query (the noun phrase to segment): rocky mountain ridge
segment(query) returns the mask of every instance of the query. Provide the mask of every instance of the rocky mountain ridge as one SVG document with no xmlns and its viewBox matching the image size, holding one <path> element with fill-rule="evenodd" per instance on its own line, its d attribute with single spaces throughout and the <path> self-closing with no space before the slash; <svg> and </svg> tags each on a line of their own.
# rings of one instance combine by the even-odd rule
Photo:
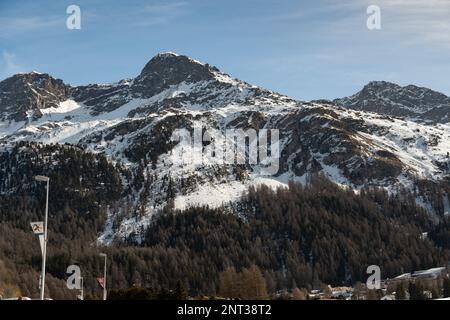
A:
<svg viewBox="0 0 450 320">
<path fill-rule="evenodd" d="M 416 201 L 437 216 L 450 213 L 449 197 L 450 163 L 450 124 L 441 116 L 439 121 L 432 121 L 431 114 L 446 110 L 447 97 L 427 89 L 410 86 L 404 88 L 390 83 L 371 83 L 356 95 L 331 102 L 322 101 L 304 102 L 234 79 L 214 67 L 174 53 L 163 53 L 152 58 L 137 77 L 112 84 L 72 87 L 48 76 L 36 73 L 17 75 L 0 82 L 0 148 L 7 150 L 22 140 L 43 144 L 69 144 L 86 152 L 104 155 L 113 163 L 118 163 L 131 173 L 131 177 L 123 178 L 123 184 L 132 184 L 136 187 L 109 209 L 104 230 L 98 239 L 106 244 L 133 234 L 138 238 L 149 223 L 153 214 L 168 206 L 184 209 L 197 204 L 215 207 L 235 202 L 250 186 L 265 184 L 272 187 L 287 186 L 290 179 L 304 184 L 312 174 L 321 174 L 338 184 L 358 190 L 373 186 L 382 187 L 394 193 L 402 189 L 416 190 L 419 181 L 428 181 L 418 193 Z M 256 130 L 279 129 L 280 143 L 279 171 L 271 176 L 263 176 L 249 163 L 239 165 L 189 163 L 181 165 L 174 160 L 173 155 L 180 151 L 180 145 L 170 139 L 176 129 L 192 130 L 199 127 L 203 130 L 217 130 L 222 133 L 229 129 Z M 193 146 L 182 151 L 198 156 Z"/>
<path fill-rule="evenodd" d="M 332 101 L 338 105 L 356 110 L 374 112 L 381 114 L 394 116 L 413 119 L 420 121 L 435 123 L 448 123 L 450 120 L 450 97 L 438 92 L 425 88 L 412 85 L 408 85 L 403 87 L 393 83 L 382 81 L 374 81 L 367 84 L 361 91 L 351 96 Z"/>
</svg>

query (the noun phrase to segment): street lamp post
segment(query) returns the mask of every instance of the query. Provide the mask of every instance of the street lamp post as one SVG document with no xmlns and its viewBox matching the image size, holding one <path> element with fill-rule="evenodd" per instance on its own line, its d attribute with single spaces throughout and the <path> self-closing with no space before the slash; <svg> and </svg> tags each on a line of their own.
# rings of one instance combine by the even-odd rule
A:
<svg viewBox="0 0 450 320">
<path fill-rule="evenodd" d="M 80 300 L 84 300 L 84 281 L 83 277 L 80 277 L 81 285 Z"/>
<path fill-rule="evenodd" d="M 103 286 L 103 300 L 106 300 L 107 298 L 107 291 L 106 287 L 107 283 L 106 279 L 107 273 L 107 255 L 104 253 L 100 253 L 100 256 L 104 257 L 104 269 Z"/>
<path fill-rule="evenodd" d="M 38 181 L 42 182 L 46 182 L 46 207 L 45 211 L 44 230 L 44 242 L 42 255 L 42 270 L 40 288 L 40 300 L 44 300 L 45 284 L 45 279 L 46 257 L 46 253 L 48 237 L 47 226 L 48 228 L 48 211 L 49 189 L 49 177 L 45 176 L 41 176 L 37 175 L 39 176 L 35 176 L 35 180 Z"/>
</svg>

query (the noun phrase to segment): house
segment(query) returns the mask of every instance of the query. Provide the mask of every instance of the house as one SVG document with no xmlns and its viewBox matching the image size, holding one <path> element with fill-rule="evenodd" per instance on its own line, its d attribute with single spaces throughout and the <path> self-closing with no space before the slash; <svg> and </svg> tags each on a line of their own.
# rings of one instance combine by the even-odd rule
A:
<svg viewBox="0 0 450 320">
<path fill-rule="evenodd" d="M 334 298 L 339 298 L 350 299 L 353 295 L 353 288 L 349 287 L 337 287 L 333 288 L 329 288 L 331 289 L 331 297 Z"/>
<path fill-rule="evenodd" d="M 446 268 L 444 267 L 440 267 L 436 268 L 433 268 L 426 270 L 415 271 L 412 275 L 413 278 L 427 279 L 435 279 L 445 274 L 446 272 Z"/>
<path fill-rule="evenodd" d="M 397 280 L 401 281 L 402 280 L 409 280 L 411 277 L 411 273 L 405 273 L 403 274 L 402 274 L 398 276 L 393 279 L 394 281 Z"/>
</svg>

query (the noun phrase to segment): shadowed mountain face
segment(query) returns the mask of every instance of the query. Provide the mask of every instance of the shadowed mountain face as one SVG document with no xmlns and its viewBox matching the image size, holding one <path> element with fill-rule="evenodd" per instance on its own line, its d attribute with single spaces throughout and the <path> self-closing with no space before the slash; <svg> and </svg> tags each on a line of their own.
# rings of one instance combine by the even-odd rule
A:
<svg viewBox="0 0 450 320">
<path fill-rule="evenodd" d="M 25 74 L 17 74 L 1 82 L 0 83 L 0 119 L 20 121 L 26 120 L 29 118 L 36 118 L 41 116 L 40 110 L 59 106 L 59 103 L 68 99 L 70 91 L 70 87 L 65 84 L 62 80 L 56 79 L 47 74 L 42 74 L 33 72 Z"/>
<path fill-rule="evenodd" d="M 173 53 L 166 53 L 157 55 L 146 64 L 141 73 L 135 80 L 133 86 L 133 92 L 140 93 L 142 97 L 151 97 L 169 87 L 184 82 L 188 84 L 203 81 L 208 81 L 214 79 L 214 72 L 219 72 L 219 70 L 208 65 L 204 65 L 185 56 L 181 56 Z"/>
<path fill-rule="evenodd" d="M 99 239 L 107 243 L 133 234 L 137 236 L 147 226 L 151 216 L 168 204 L 180 209 L 195 205 L 208 205 L 212 207 L 235 201 L 251 186 L 263 183 L 273 186 L 287 186 L 289 179 L 304 183 L 313 174 L 322 174 L 334 182 L 357 189 L 372 186 L 380 186 L 394 192 L 402 188 L 416 190 L 418 181 L 424 180 L 443 186 L 442 192 L 429 187 L 417 197 L 417 202 L 439 215 L 449 211 L 450 143 L 450 126 L 448 122 L 449 98 L 432 90 L 411 86 L 402 87 L 388 82 L 371 82 L 355 95 L 333 101 L 302 102 L 233 78 L 214 67 L 174 53 L 163 53 L 152 58 L 137 77 L 111 84 L 96 84 L 72 87 L 45 74 L 19 74 L 0 82 L 0 142 L 0 153 L 6 151 L 21 141 L 29 141 L 39 144 L 71 144 L 87 153 L 102 154 L 113 163 L 120 162 L 131 171 L 121 177 L 123 184 L 132 186 L 111 205 L 106 226 Z M 192 130 L 197 127 L 224 132 L 229 129 L 274 129 L 279 130 L 280 141 L 279 170 L 272 176 L 262 176 L 250 165 L 225 165 L 189 164 L 181 166 L 173 161 L 172 155 L 180 146 L 170 139 L 176 129 Z M 11 186 L 4 184 L 0 193 L 10 193 Z M 195 149 L 183 150 L 198 158 Z"/>
<path fill-rule="evenodd" d="M 446 123 L 450 121 L 450 97 L 443 94 L 426 88 L 410 85 L 403 87 L 396 84 L 382 81 L 371 82 L 367 85 L 359 92 L 352 96 L 334 100 L 334 103 L 351 109 L 374 112 L 381 114 L 403 117 L 414 118 L 424 121 Z"/>
<path fill-rule="evenodd" d="M 119 107 L 135 98 L 150 98 L 164 90 L 182 83 L 187 85 L 201 82 L 212 81 L 219 70 L 206 64 L 202 64 L 187 57 L 171 53 L 164 53 L 156 56 L 147 63 L 140 75 L 133 79 L 119 81 L 118 83 L 102 85 L 95 84 L 84 86 L 72 87 L 65 84 L 62 80 L 56 79 L 47 74 L 42 74 L 34 72 L 14 75 L 0 83 L 0 117 L 7 120 L 24 121 L 31 117 L 35 119 L 42 116 L 41 109 L 58 107 L 59 103 L 71 98 L 76 101 L 92 107 L 92 113 L 97 114 L 113 110 Z"/>
</svg>

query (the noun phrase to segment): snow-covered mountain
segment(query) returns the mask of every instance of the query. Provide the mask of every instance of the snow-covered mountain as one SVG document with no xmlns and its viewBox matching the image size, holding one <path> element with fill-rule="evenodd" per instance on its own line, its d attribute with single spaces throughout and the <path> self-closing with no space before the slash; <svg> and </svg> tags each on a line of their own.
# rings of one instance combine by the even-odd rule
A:
<svg viewBox="0 0 450 320">
<path fill-rule="evenodd" d="M 403 87 L 396 84 L 383 81 L 375 81 L 369 83 L 359 92 L 352 96 L 334 100 L 336 104 L 357 110 L 375 112 L 380 114 L 397 116 L 427 122 L 448 123 L 450 120 L 450 97 L 443 94 L 426 88 L 410 85 Z"/>
<path fill-rule="evenodd" d="M 70 88 L 64 84 L 62 80 L 57 80 L 46 74 L 42 74 L 35 72 L 24 74 L 17 74 L 1 82 L 0 83 L 0 120 L 5 121 L 26 121 L 30 118 L 42 116 L 40 111 L 49 108 L 58 108 L 60 103 L 68 99 L 69 92 Z"/>
<path fill-rule="evenodd" d="M 369 186 L 381 186 L 393 191 L 403 188 L 415 190 L 419 179 L 447 185 L 450 178 L 450 122 L 445 119 L 450 111 L 448 97 L 430 90 L 411 86 L 403 87 L 383 82 L 371 82 L 362 91 L 351 97 L 333 101 L 302 102 L 233 78 L 214 67 L 175 53 L 162 53 L 151 59 L 137 77 L 111 84 L 73 87 L 46 74 L 19 74 L 0 82 L 0 141 L 7 147 L 19 141 L 78 145 L 87 152 L 103 153 L 113 162 L 120 162 L 134 172 L 134 177 L 143 181 L 142 188 L 133 195 L 132 210 L 117 206 L 110 210 L 105 231 L 98 239 L 108 243 L 116 236 L 122 237 L 137 232 L 148 224 L 152 214 L 169 204 L 181 209 L 194 205 L 218 206 L 236 200 L 252 185 L 264 183 L 273 186 L 286 186 L 290 180 L 305 182 L 312 173 L 321 173 L 337 183 L 359 189 Z M 192 130 L 197 127 L 208 129 L 278 129 L 280 138 L 280 163 L 278 172 L 271 176 L 262 176 L 249 165 L 228 165 L 196 163 L 180 165 L 173 157 L 180 145 L 170 139 L 174 131 L 181 128 Z M 432 210 L 427 193 L 423 191 L 416 200 Z M 442 212 L 448 212 L 448 193 L 443 193 L 441 199 Z M 197 149 L 193 146 L 187 152 L 195 153 Z"/>
</svg>

